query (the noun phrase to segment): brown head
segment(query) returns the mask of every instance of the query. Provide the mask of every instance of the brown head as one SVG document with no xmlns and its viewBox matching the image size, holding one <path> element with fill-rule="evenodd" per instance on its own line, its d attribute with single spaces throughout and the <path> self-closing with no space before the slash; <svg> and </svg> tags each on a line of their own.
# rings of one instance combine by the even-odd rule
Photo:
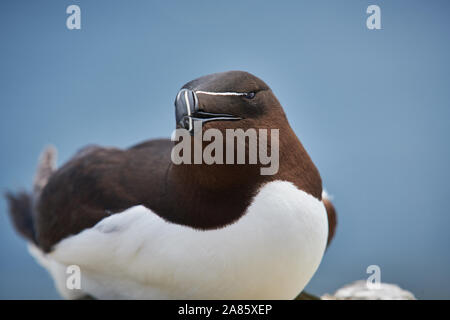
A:
<svg viewBox="0 0 450 320">
<path fill-rule="evenodd" d="M 210 188 L 221 186 L 227 189 L 234 184 L 267 182 L 275 180 L 284 180 L 291 181 L 301 189 L 320 199 L 322 190 L 320 175 L 310 158 L 290 126 L 282 107 L 270 88 L 264 81 L 249 73 L 241 71 L 230 71 L 204 76 L 189 82 L 182 87 L 175 100 L 176 121 L 177 127 L 187 129 L 193 135 L 196 122 L 202 124 L 202 133 L 209 129 L 218 129 L 226 138 L 226 129 L 256 130 L 267 129 L 267 149 L 270 153 L 272 142 L 271 129 L 278 129 L 279 135 L 278 147 L 279 153 L 279 169 L 274 175 L 262 176 L 259 168 L 264 167 L 259 161 L 255 164 L 249 164 L 248 158 L 249 141 L 245 139 L 246 157 L 246 164 L 180 165 L 179 172 L 185 172 L 191 177 L 199 177 L 197 183 L 201 183 Z M 209 142 L 202 142 L 203 149 L 207 146 Z M 234 157 L 237 153 L 237 144 L 235 144 Z M 224 146 L 224 160 L 226 157 L 226 146 Z M 224 138 L 223 144 L 231 141 Z"/>
</svg>

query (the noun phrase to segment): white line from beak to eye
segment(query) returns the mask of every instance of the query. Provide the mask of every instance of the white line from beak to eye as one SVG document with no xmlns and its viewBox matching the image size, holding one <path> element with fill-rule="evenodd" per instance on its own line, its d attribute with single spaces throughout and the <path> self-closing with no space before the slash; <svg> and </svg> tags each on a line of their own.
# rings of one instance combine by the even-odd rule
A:
<svg viewBox="0 0 450 320">
<path fill-rule="evenodd" d="M 188 94 L 188 92 L 186 89 L 184 97 L 185 99 L 187 110 L 188 115 L 189 119 L 189 131 L 193 130 L 192 129 L 192 122 L 190 106 Z"/>
<path fill-rule="evenodd" d="M 199 91 L 195 91 L 196 94 L 205 94 L 210 95 L 227 96 L 242 96 L 247 94 L 248 93 L 232 92 L 217 92 Z"/>
</svg>

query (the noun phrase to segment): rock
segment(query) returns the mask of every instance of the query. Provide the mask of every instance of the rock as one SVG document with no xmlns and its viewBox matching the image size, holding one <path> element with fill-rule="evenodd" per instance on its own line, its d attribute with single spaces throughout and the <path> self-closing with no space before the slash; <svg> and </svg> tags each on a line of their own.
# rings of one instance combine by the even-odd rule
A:
<svg viewBox="0 0 450 320">
<path fill-rule="evenodd" d="M 378 288 L 368 288 L 366 280 L 358 280 L 339 289 L 332 295 L 326 294 L 321 297 L 322 300 L 417 300 L 411 292 L 405 290 L 394 284 L 380 283 Z"/>
</svg>

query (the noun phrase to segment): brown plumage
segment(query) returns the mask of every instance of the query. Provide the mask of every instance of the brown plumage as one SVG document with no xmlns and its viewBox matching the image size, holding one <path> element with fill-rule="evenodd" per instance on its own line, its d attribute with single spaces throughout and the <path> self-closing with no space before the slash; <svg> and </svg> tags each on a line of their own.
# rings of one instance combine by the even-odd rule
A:
<svg viewBox="0 0 450 320">
<path fill-rule="evenodd" d="M 204 124 L 203 130 L 213 127 L 224 132 L 228 128 L 280 129 L 280 167 L 278 173 L 269 177 L 260 175 L 260 165 L 198 165 L 172 165 L 170 154 L 173 143 L 167 139 L 151 140 L 127 149 L 106 148 L 90 146 L 80 151 L 68 162 L 45 178 L 45 185 L 40 186 L 33 202 L 28 194 L 8 195 L 12 219 L 19 232 L 46 252 L 50 251 L 55 244 L 64 239 L 94 225 L 104 218 L 136 205 L 144 205 L 166 220 L 200 229 L 210 229 L 219 228 L 234 222 L 242 216 L 259 188 L 265 183 L 276 180 L 290 181 L 300 189 L 320 200 L 322 196 L 322 182 L 318 171 L 301 143 L 289 125 L 282 107 L 268 86 L 261 80 L 248 73 L 235 71 L 203 77 L 188 83 L 183 87 L 194 90 L 256 92 L 255 98 L 249 101 L 230 97 L 219 97 L 204 96 L 199 99 L 200 108 L 209 112 L 223 113 L 226 107 L 226 112 L 238 115 L 243 119 L 236 122 L 217 121 Z M 333 237 L 336 224 L 336 213 L 329 200 L 324 200 L 329 220 L 329 243 Z"/>
</svg>

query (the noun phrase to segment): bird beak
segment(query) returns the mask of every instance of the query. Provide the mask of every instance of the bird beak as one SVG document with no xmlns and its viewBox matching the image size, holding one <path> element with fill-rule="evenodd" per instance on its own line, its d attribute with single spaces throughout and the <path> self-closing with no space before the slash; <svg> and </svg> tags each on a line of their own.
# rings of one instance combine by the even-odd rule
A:
<svg viewBox="0 0 450 320">
<path fill-rule="evenodd" d="M 194 121 L 200 121 L 203 123 L 211 121 L 231 121 L 240 120 L 241 118 L 229 114 L 215 113 L 206 112 L 199 109 L 199 101 L 196 93 L 189 89 L 181 89 L 177 95 L 175 102 L 175 111 L 177 128 L 183 128 L 188 130 L 192 136 L 194 128 Z"/>
</svg>

